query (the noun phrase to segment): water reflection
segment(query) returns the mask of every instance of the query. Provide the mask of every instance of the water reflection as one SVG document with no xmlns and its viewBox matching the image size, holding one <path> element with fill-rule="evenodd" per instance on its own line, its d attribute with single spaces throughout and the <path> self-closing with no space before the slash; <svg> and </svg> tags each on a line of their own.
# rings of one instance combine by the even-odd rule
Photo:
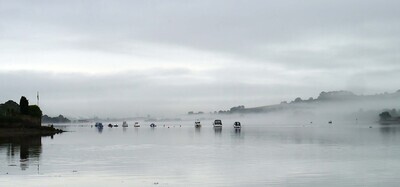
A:
<svg viewBox="0 0 400 187">
<path fill-rule="evenodd" d="M 26 170 L 29 166 L 29 164 L 34 163 L 38 163 L 40 159 L 40 156 L 42 152 L 41 141 L 41 136 L 20 136 L 18 137 L 0 137 L 0 153 L 6 153 L 7 158 L 9 166 L 15 166 L 19 162 L 21 170 Z"/>
<path fill-rule="evenodd" d="M 198 133 L 202 132 L 201 131 L 201 129 L 202 128 L 199 127 L 195 128 L 195 132 Z"/>
<path fill-rule="evenodd" d="M 97 127 L 98 132 L 100 135 L 103 131 L 103 128 L 101 127 Z"/>
<path fill-rule="evenodd" d="M 384 126 L 380 128 L 379 128 L 381 133 L 385 135 L 397 135 L 395 134 L 400 133 L 400 126 L 395 125 L 397 126 L 395 126 L 391 125 L 389 126 Z"/>
<path fill-rule="evenodd" d="M 222 127 L 213 127 L 214 129 L 215 134 L 216 134 L 220 135 L 222 132 Z"/>
<path fill-rule="evenodd" d="M 231 136 L 233 140 L 233 141 L 237 142 L 241 142 L 244 138 L 244 135 L 241 131 L 241 129 L 235 129 L 234 127 L 234 129 L 229 132 L 231 132 Z"/>
</svg>

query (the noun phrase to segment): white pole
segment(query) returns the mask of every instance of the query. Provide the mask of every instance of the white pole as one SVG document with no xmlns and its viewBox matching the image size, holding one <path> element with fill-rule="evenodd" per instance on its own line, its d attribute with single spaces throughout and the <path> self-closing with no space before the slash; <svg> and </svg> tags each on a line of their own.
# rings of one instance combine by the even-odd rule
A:
<svg viewBox="0 0 400 187">
<path fill-rule="evenodd" d="M 39 92 L 37 92 L 37 106 L 39 106 Z"/>
</svg>

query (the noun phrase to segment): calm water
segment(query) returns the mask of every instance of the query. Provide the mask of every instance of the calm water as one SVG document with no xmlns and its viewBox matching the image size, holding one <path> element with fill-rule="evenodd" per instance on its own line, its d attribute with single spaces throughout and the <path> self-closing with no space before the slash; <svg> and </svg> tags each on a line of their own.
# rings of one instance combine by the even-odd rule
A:
<svg viewBox="0 0 400 187">
<path fill-rule="evenodd" d="M 373 124 L 355 123 L 329 125 L 324 123 L 304 124 L 271 124 L 246 120 L 242 121 L 243 127 L 241 131 L 235 131 L 232 126 L 233 121 L 225 120 L 224 127 L 218 131 L 211 127 L 211 121 L 202 121 L 203 127 L 195 130 L 193 122 L 157 123 L 158 127 L 150 128 L 147 123 L 141 123 L 142 127 L 134 129 L 132 121 L 129 128 L 105 128 L 101 131 L 89 124 L 69 124 L 65 129 L 73 131 L 52 137 L 37 137 L 9 139 L 0 139 L 0 186 L 148 186 L 313 186 L 397 186 L 400 181 L 400 126 L 381 126 Z"/>
</svg>

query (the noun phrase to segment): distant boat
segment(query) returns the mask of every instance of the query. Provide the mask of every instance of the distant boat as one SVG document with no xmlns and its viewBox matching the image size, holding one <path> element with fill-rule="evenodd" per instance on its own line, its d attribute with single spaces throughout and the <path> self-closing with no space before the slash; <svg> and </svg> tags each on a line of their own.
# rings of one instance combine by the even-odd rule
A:
<svg viewBox="0 0 400 187">
<path fill-rule="evenodd" d="M 241 123 L 239 122 L 234 122 L 233 127 L 236 129 L 240 129 L 241 127 Z"/>
<path fill-rule="evenodd" d="M 214 119 L 213 126 L 216 127 L 222 127 L 222 121 L 218 119 L 216 119 L 215 121 Z"/>
<path fill-rule="evenodd" d="M 332 124 L 332 121 L 327 122 L 330 124 Z"/>
<path fill-rule="evenodd" d="M 151 122 L 150 127 L 156 127 L 156 126 L 153 122 L 152 124 Z"/>
<path fill-rule="evenodd" d="M 200 128 L 201 126 L 200 120 L 196 120 L 195 122 L 195 126 L 196 128 Z"/>
<path fill-rule="evenodd" d="M 118 125 L 116 124 L 112 127 L 118 127 Z"/>
<path fill-rule="evenodd" d="M 103 124 L 100 122 L 96 122 L 95 125 L 95 127 L 99 128 L 103 128 Z"/>
<path fill-rule="evenodd" d="M 128 127 L 128 125 L 126 121 L 123 121 L 122 127 Z"/>
<path fill-rule="evenodd" d="M 135 122 L 134 127 L 140 127 L 140 126 L 139 122 Z"/>
<path fill-rule="evenodd" d="M 108 124 L 108 127 L 112 128 L 114 126 L 111 124 L 112 123 Z"/>
</svg>

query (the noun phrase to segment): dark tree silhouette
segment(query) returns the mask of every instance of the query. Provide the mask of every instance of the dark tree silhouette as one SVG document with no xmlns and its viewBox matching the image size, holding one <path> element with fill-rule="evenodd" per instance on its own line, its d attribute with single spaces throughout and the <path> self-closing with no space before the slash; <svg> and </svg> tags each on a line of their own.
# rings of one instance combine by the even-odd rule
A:
<svg viewBox="0 0 400 187">
<path fill-rule="evenodd" d="M 386 112 L 381 112 L 383 113 L 379 114 L 381 120 L 387 120 L 391 118 L 392 117 L 388 111 L 384 111 Z"/>
<path fill-rule="evenodd" d="M 298 97 L 293 101 L 296 102 L 302 102 L 302 99 L 299 97 Z"/>
<path fill-rule="evenodd" d="M 29 113 L 29 102 L 26 98 L 25 96 L 22 96 L 20 100 L 20 113 L 26 115 L 30 114 Z"/>
<path fill-rule="evenodd" d="M 34 117 L 41 118 L 42 116 L 42 112 L 40 108 L 36 105 L 32 105 L 30 106 L 29 107 L 29 115 Z"/>
</svg>

